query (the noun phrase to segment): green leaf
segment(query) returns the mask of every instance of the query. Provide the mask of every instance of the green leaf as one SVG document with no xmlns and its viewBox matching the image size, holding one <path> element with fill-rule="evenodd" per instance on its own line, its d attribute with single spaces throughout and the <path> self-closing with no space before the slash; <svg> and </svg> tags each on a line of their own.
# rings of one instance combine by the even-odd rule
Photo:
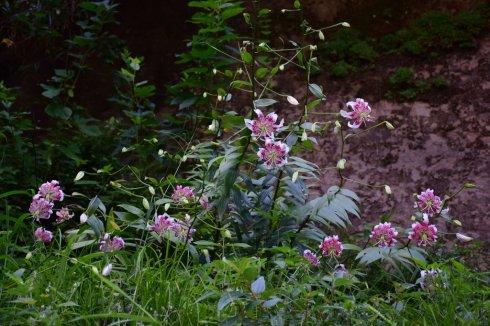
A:
<svg viewBox="0 0 490 326">
<path fill-rule="evenodd" d="M 49 85 L 41 84 L 41 86 L 46 90 L 41 94 L 44 96 L 51 99 L 58 96 L 61 92 L 61 89 L 50 86 Z"/>
<path fill-rule="evenodd" d="M 311 102 L 306 105 L 306 109 L 309 110 L 315 108 L 319 104 L 321 103 L 321 99 L 317 99 Z"/>
<path fill-rule="evenodd" d="M 268 68 L 262 67 L 261 67 L 257 69 L 255 73 L 256 77 L 261 78 L 263 78 L 268 72 L 269 71 Z"/>
<path fill-rule="evenodd" d="M 242 116 L 232 115 L 224 115 L 222 116 L 221 125 L 223 129 L 228 129 L 238 127 L 243 127 L 244 125 L 244 119 Z"/>
<path fill-rule="evenodd" d="M 96 237 L 100 238 L 104 232 L 104 227 L 103 222 L 94 215 L 92 215 L 88 218 L 87 222 L 95 233 Z"/>
<path fill-rule="evenodd" d="M 239 14 L 242 12 L 243 12 L 244 8 L 240 7 L 232 7 L 224 10 L 221 14 L 222 19 L 225 20 L 226 20 Z"/>
<path fill-rule="evenodd" d="M 277 103 L 277 101 L 273 99 L 269 99 L 267 98 L 265 99 L 259 99 L 254 101 L 254 105 L 256 108 L 261 107 L 265 107 L 275 104 L 273 103 Z"/>
<path fill-rule="evenodd" d="M 140 209 L 134 206 L 127 204 L 119 204 L 118 206 L 122 208 L 128 212 L 135 215 L 140 217 L 144 216 L 144 212 Z"/>
<path fill-rule="evenodd" d="M 248 52 L 244 51 L 240 53 L 241 55 L 242 60 L 247 64 L 250 64 L 252 61 L 252 55 Z"/>
<path fill-rule="evenodd" d="M 243 296 L 244 295 L 242 292 L 236 291 L 232 291 L 228 292 L 225 292 L 221 297 L 218 302 L 217 308 L 219 312 L 220 311 L 223 310 L 225 307 L 237 299 Z"/>
<path fill-rule="evenodd" d="M 265 280 L 263 276 L 261 276 L 255 280 L 251 285 L 251 289 L 252 293 L 257 294 L 255 295 L 263 293 L 265 290 Z"/>
<path fill-rule="evenodd" d="M 50 103 L 47 107 L 46 105 L 45 111 L 48 115 L 54 118 L 59 118 L 64 120 L 68 120 L 72 114 L 72 110 L 69 108 L 56 103 Z"/>
<path fill-rule="evenodd" d="M 277 297 L 272 297 L 272 298 L 266 301 L 262 304 L 264 308 L 270 308 L 274 306 L 278 303 L 282 301 L 283 300 Z"/>
<path fill-rule="evenodd" d="M 308 85 L 310 86 L 308 87 L 311 93 L 315 96 L 320 99 L 322 99 L 325 97 L 323 93 L 322 87 L 316 84 L 313 83 Z"/>
</svg>

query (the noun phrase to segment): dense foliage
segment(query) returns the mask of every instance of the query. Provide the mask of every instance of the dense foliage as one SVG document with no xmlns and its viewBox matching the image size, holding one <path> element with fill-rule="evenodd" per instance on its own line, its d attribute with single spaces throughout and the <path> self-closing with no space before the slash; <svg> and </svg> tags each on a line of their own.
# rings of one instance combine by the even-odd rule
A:
<svg viewBox="0 0 490 326">
<path fill-rule="evenodd" d="M 210 0 L 188 2 L 195 12 L 190 21 L 199 28 L 177 60 L 182 68 L 180 81 L 167 89 L 174 114 L 159 113 L 153 100 L 157 88 L 139 77 L 145 59 L 131 53 L 107 26 L 114 24 L 117 5 L 110 2 L 69 2 L 77 8 L 49 0 L 37 2 L 7 2 L 3 9 L 9 16 L 10 28 L 22 37 L 48 42 L 48 49 L 58 52 L 53 76 L 41 85 L 39 101 L 49 121 L 43 124 L 33 116 L 30 104 L 20 100 L 24 91 L 0 82 L 2 141 L 0 204 L 2 266 L 0 298 L 2 324 L 124 323 L 161 324 L 346 324 L 471 324 L 488 323 L 488 274 L 474 271 L 460 262 L 459 246 L 472 241 L 464 232 L 464 225 L 450 214 L 450 203 L 461 191 L 476 191 L 471 181 L 447 194 L 435 194 L 429 184 L 407 201 L 415 203 L 413 214 L 397 225 L 389 211 L 372 224 L 363 217 L 362 198 L 346 187 L 347 181 L 359 183 L 389 199 L 392 194 L 390 185 L 366 183 L 350 178 L 345 169 L 349 163 L 344 146 L 354 138 L 363 139 L 373 128 L 395 129 L 390 121 L 378 121 L 370 105 L 361 98 L 347 99 L 342 110 L 325 112 L 325 89 L 310 78 L 323 70 L 317 53 L 340 59 L 347 73 L 378 58 L 375 50 L 345 23 L 316 28 L 302 17 L 300 40 L 275 40 L 271 28 L 271 10 L 261 1 Z M 77 101 L 77 82 L 99 55 L 113 77 L 113 94 L 108 99 L 120 112 L 107 120 L 93 118 Z M 318 136 L 337 138 L 340 151 L 332 154 L 331 166 L 319 166 L 305 159 L 304 153 L 315 150 Z M 400 85 L 416 85 L 411 68 L 399 68 L 390 79 L 395 96 L 404 96 Z M 280 88 L 290 72 L 301 75 L 301 86 L 291 95 Z M 277 106 L 302 108 L 300 116 L 274 114 Z M 333 170 L 339 177 L 326 187 L 319 177 L 324 170 Z M 324 30 L 339 30 L 325 46 L 313 45 L 315 39 L 325 40 Z M 303 15 L 301 1 L 295 0 L 286 12 Z M 323 109 L 320 121 L 310 113 Z M 360 232 L 353 231 L 352 224 L 363 225 Z M 422 22 L 413 27 L 419 32 L 426 25 Z M 462 14 L 457 24 L 469 23 Z M 65 34 L 68 25 L 74 31 Z"/>
</svg>

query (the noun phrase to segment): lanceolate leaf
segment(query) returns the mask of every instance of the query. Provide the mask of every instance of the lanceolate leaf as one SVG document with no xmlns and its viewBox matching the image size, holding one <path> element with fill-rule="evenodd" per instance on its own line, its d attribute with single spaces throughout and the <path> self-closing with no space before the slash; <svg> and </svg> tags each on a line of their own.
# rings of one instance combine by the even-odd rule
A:
<svg viewBox="0 0 490 326">
<path fill-rule="evenodd" d="M 243 296 L 244 294 L 241 292 L 235 291 L 231 291 L 229 292 L 225 292 L 221 297 L 218 302 L 217 308 L 219 312 L 220 311 L 223 310 L 225 307 L 237 299 Z"/>
</svg>

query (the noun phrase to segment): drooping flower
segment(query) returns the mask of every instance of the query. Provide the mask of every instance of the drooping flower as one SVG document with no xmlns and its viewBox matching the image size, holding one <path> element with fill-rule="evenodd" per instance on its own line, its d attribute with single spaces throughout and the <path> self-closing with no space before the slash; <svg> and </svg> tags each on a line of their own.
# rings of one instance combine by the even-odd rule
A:
<svg viewBox="0 0 490 326">
<path fill-rule="evenodd" d="M 177 185 L 175 190 L 171 197 L 174 202 L 180 204 L 186 204 L 194 200 L 194 195 L 193 190 L 191 187 L 187 186 Z"/>
<path fill-rule="evenodd" d="M 375 243 L 378 247 L 391 247 L 397 242 L 396 237 L 398 233 L 395 228 L 391 226 L 391 223 L 387 222 L 384 223 L 380 223 L 374 226 L 371 232 L 370 237 Z"/>
<path fill-rule="evenodd" d="M 61 223 L 70 219 L 75 215 L 72 212 L 71 214 L 69 210 L 67 207 L 63 207 L 58 211 L 56 213 L 56 217 L 57 215 L 56 222 L 57 223 Z"/>
<path fill-rule="evenodd" d="M 423 222 L 417 222 L 412 224 L 412 229 L 409 233 L 408 238 L 413 241 L 416 241 L 417 245 L 422 246 L 433 245 L 437 240 L 437 229 L 435 225 L 429 224 L 429 222 L 427 214 L 424 214 Z"/>
<path fill-rule="evenodd" d="M 49 201 L 62 201 L 64 198 L 64 194 L 60 187 L 59 182 L 55 180 L 51 180 L 53 181 L 47 182 L 42 184 L 39 188 L 38 194 L 45 199 Z"/>
<path fill-rule="evenodd" d="M 374 120 L 370 115 L 372 110 L 368 103 L 361 98 L 357 98 L 355 101 L 351 101 L 347 102 L 346 106 L 352 109 L 351 113 L 344 110 L 340 111 L 341 116 L 349 120 L 348 125 L 351 128 L 356 129 L 360 127 L 363 123 L 366 124 L 366 123 Z"/>
<path fill-rule="evenodd" d="M 105 233 L 101 240 L 100 239 L 99 246 L 100 250 L 104 252 L 109 252 L 118 251 L 124 248 L 125 244 L 124 240 L 120 237 L 119 236 L 115 236 L 111 239 L 110 235 L 107 233 Z"/>
<path fill-rule="evenodd" d="M 435 195 L 433 189 L 427 189 L 416 196 L 418 200 L 416 204 L 420 211 L 429 215 L 429 216 L 433 216 L 441 211 L 442 202 L 439 196 Z"/>
<path fill-rule="evenodd" d="M 52 211 L 54 204 L 37 194 L 33 198 L 29 208 L 29 211 L 33 217 L 37 220 L 42 219 L 49 219 L 53 211 Z"/>
<path fill-rule="evenodd" d="M 171 217 L 167 214 L 156 216 L 154 224 L 149 226 L 150 230 L 155 232 L 161 236 L 165 235 L 166 232 L 171 232 L 171 234 L 180 240 L 185 241 L 186 239 L 192 241 L 192 235 L 195 233 L 196 229 L 190 227 L 192 223 L 190 216 L 186 214 L 185 220 L 179 220 Z"/>
<path fill-rule="evenodd" d="M 158 215 L 155 219 L 155 220 L 154 224 L 149 226 L 149 229 L 159 234 L 159 235 L 163 235 L 165 232 L 170 231 L 175 232 L 177 227 L 177 224 L 174 218 L 171 217 L 166 213 L 162 215 Z"/>
<path fill-rule="evenodd" d="M 80 216 L 80 223 L 83 224 L 87 222 L 88 218 L 88 216 L 84 213 L 83 212 Z"/>
<path fill-rule="evenodd" d="M 245 118 L 245 124 L 247 128 L 251 130 L 253 137 L 258 138 L 274 138 L 275 131 L 283 126 L 284 120 L 282 119 L 277 125 L 276 123 L 278 118 L 277 114 L 273 113 L 273 112 L 266 115 L 263 114 L 261 110 L 257 109 L 253 111 L 257 114 L 257 119 L 251 120 Z"/>
<path fill-rule="evenodd" d="M 322 254 L 325 256 L 335 257 L 339 257 L 341 254 L 343 250 L 343 246 L 339 239 L 338 235 L 334 235 L 332 236 L 328 236 L 320 243 L 319 247 L 322 251 Z"/>
<path fill-rule="evenodd" d="M 345 264 L 339 264 L 335 266 L 334 269 L 333 275 L 337 278 L 341 278 L 346 276 L 348 274 L 348 270 L 347 269 L 344 265 Z"/>
<path fill-rule="evenodd" d="M 442 272 L 440 269 L 431 269 L 427 270 L 421 270 L 420 274 L 421 276 L 418 280 L 419 285 L 420 284 L 421 288 L 425 290 L 430 291 L 434 290 L 437 285 L 437 283 L 438 279 Z M 444 288 L 444 286 L 446 285 L 442 284 Z"/>
<path fill-rule="evenodd" d="M 259 158 L 263 161 L 265 166 L 269 168 L 281 167 L 287 163 L 287 155 L 289 152 L 289 147 L 284 143 L 279 141 L 275 142 L 270 139 L 266 139 L 264 147 L 260 148 L 257 154 Z"/>
<path fill-rule="evenodd" d="M 199 198 L 199 202 L 204 211 L 205 211 L 209 210 L 210 206 L 209 200 L 207 196 L 203 195 Z"/>
<path fill-rule="evenodd" d="M 308 260 L 311 265 L 317 267 L 320 265 L 320 262 L 318 258 L 314 253 L 307 249 L 303 251 L 303 257 L 307 260 Z"/>
<path fill-rule="evenodd" d="M 104 276 L 108 276 L 111 272 L 113 267 L 114 266 L 110 263 L 105 266 L 104 267 L 102 271 L 102 275 Z"/>
<path fill-rule="evenodd" d="M 37 241 L 41 241 L 45 243 L 48 243 L 52 241 L 53 237 L 53 236 L 52 232 L 42 227 L 39 227 L 35 230 L 34 235 Z"/>
</svg>

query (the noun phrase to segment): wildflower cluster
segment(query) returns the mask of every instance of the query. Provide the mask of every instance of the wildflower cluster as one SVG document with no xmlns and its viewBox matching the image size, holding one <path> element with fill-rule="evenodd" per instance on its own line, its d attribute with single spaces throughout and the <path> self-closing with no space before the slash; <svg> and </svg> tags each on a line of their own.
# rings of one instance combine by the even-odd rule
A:
<svg viewBox="0 0 490 326">
<path fill-rule="evenodd" d="M 55 202 L 64 200 L 64 192 L 62 191 L 58 181 L 52 179 L 52 181 L 43 183 L 39 188 L 37 194 L 32 199 L 29 209 L 30 214 L 36 221 L 45 220 L 49 220 L 53 212 Z M 38 227 L 34 233 L 35 240 L 47 243 L 51 242 L 53 238 L 52 232 L 42 227 Z M 56 213 L 57 217 L 56 223 L 60 223 L 71 218 L 73 216 L 65 206 L 61 210 Z"/>
<path fill-rule="evenodd" d="M 286 144 L 280 141 L 275 141 L 275 133 L 285 124 L 283 119 L 277 124 L 278 117 L 276 113 L 271 113 L 264 115 L 261 110 L 256 109 L 257 119 L 251 120 L 245 118 L 245 124 L 248 129 L 251 130 L 252 136 L 256 139 L 260 139 L 264 141 L 264 146 L 258 149 L 257 155 L 263 162 L 266 168 L 271 169 L 281 167 L 287 163 L 287 157 L 290 149 Z"/>
</svg>

